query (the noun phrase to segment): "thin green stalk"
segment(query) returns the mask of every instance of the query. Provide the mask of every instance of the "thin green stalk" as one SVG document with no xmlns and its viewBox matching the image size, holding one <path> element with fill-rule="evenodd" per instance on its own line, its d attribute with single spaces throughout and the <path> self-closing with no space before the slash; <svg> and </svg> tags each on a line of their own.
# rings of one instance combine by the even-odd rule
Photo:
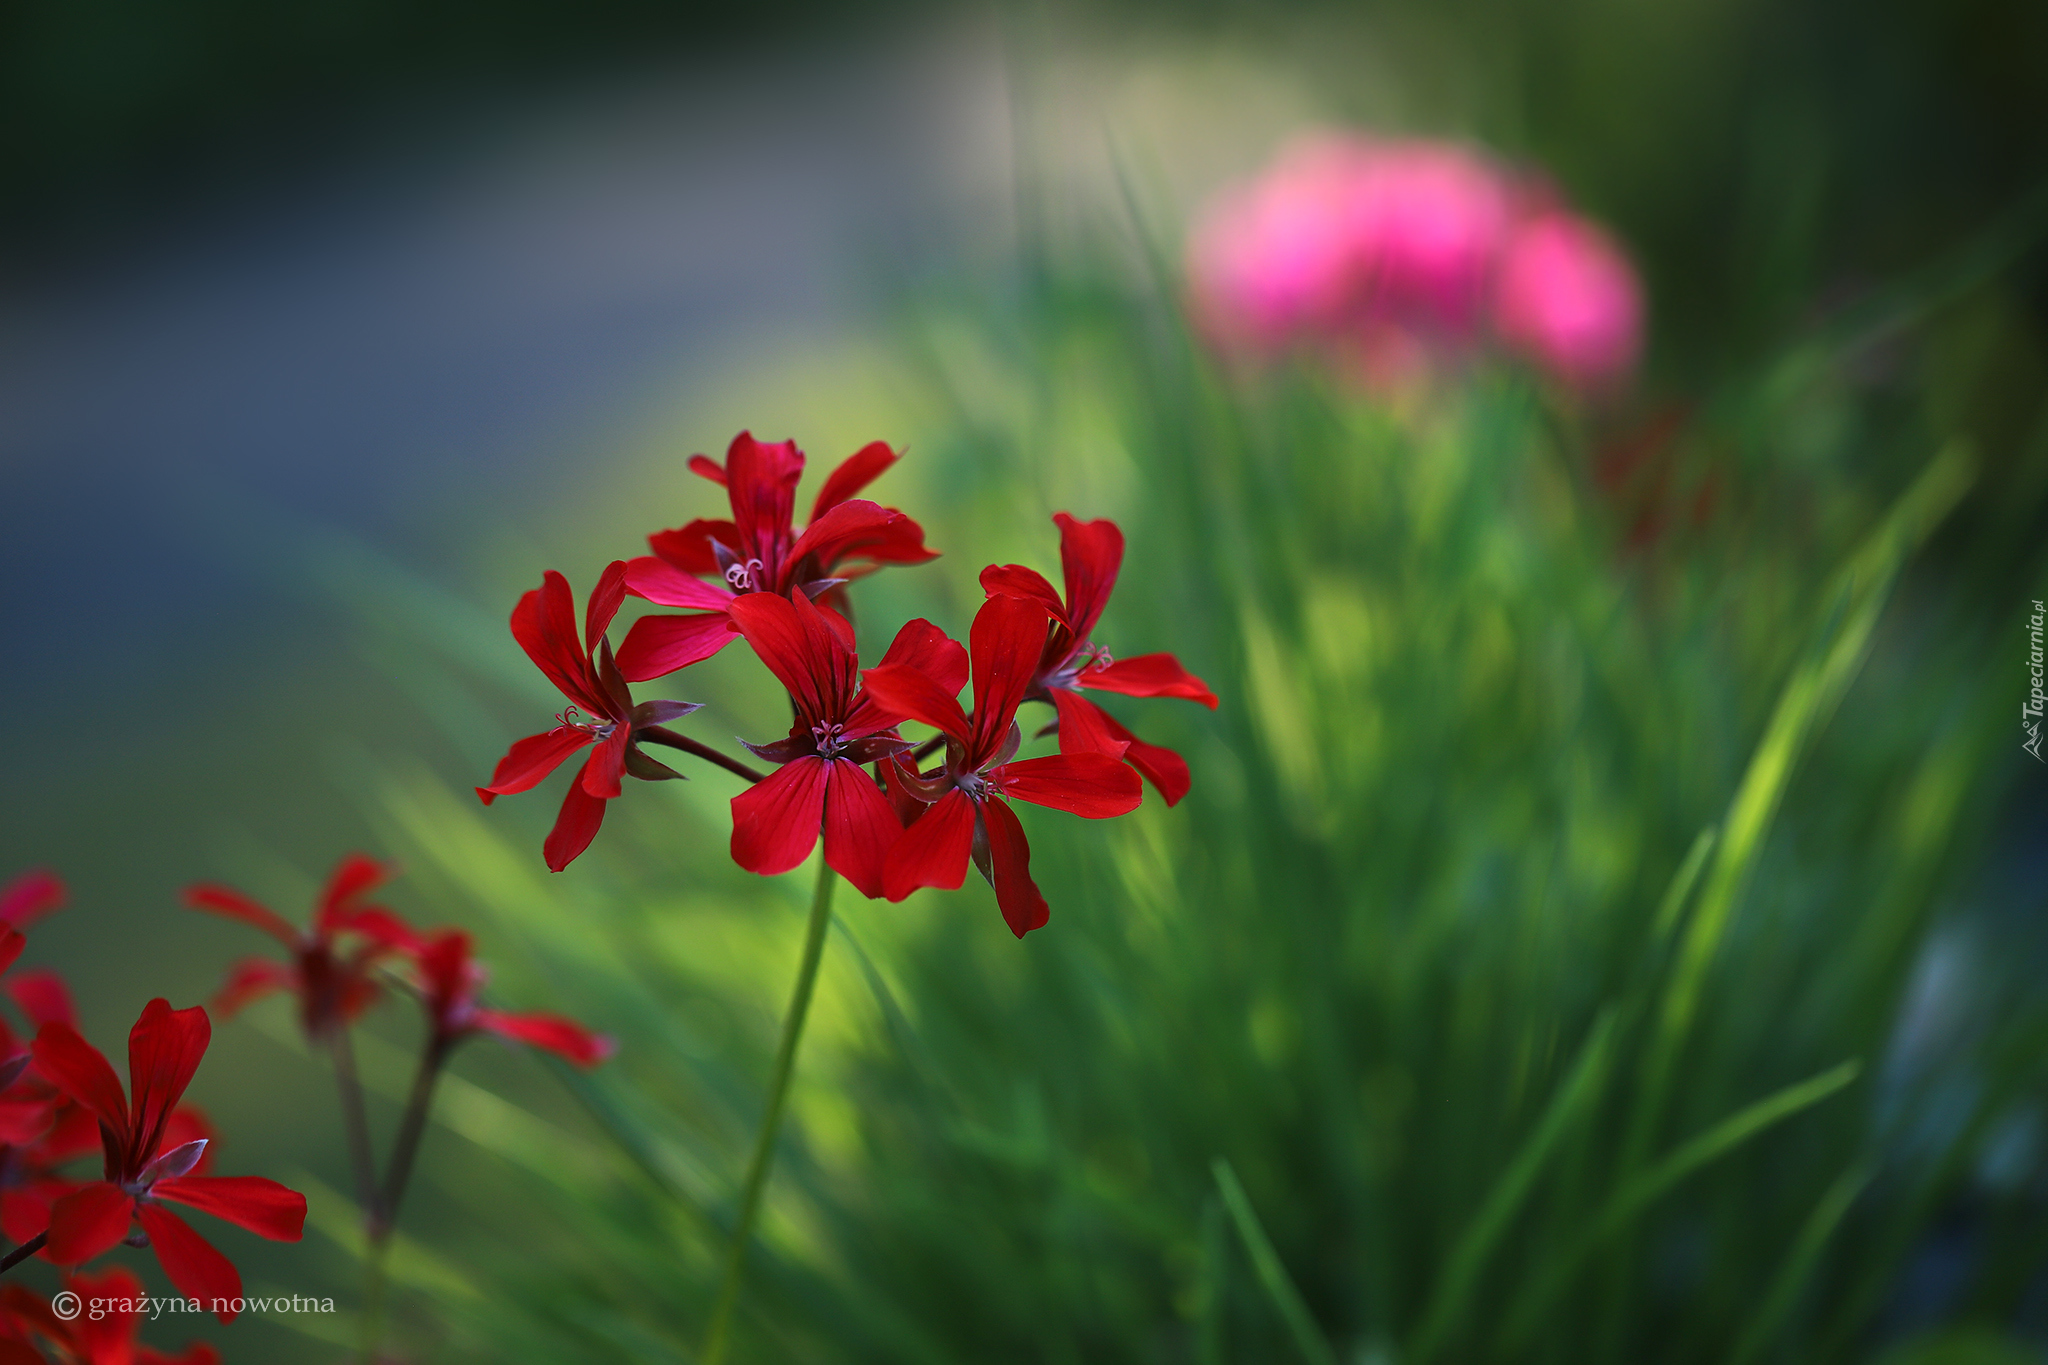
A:
<svg viewBox="0 0 2048 1365">
<path fill-rule="evenodd" d="M 1553 1301 L 1567 1287 L 1593 1249 L 1628 1225 L 1637 1215 L 1689 1175 L 1767 1129 L 1842 1090 L 1857 1077 L 1861 1065 L 1852 1059 L 1816 1076 L 1787 1087 L 1735 1113 L 1689 1141 L 1645 1171 L 1625 1183 L 1578 1238 L 1550 1252 L 1540 1270 L 1526 1282 L 1499 1337 L 1502 1352 L 1515 1355 L 1527 1345 Z"/>
<path fill-rule="evenodd" d="M 1212 1171 L 1226 1207 L 1236 1225 L 1257 1276 L 1293 1336 L 1302 1355 L 1313 1365 L 1337 1365 L 1337 1355 L 1313 1318 L 1261 1224 L 1245 1190 L 1227 1160 L 1219 1157 L 1213 1162 Z"/>
<path fill-rule="evenodd" d="M 830 921 L 835 874 L 820 856 L 819 869 L 798 971 L 769 1082 L 766 1104 L 746 1178 L 719 1289 L 701 1356 L 702 1365 L 719 1365 L 727 1350 L 732 1316 L 738 1302 L 745 1261 L 773 1153 Z"/>
<path fill-rule="evenodd" d="M 332 1062 L 338 1086 L 346 1136 L 358 1203 L 368 1226 L 373 1228 L 381 1222 L 380 1203 L 373 1154 L 364 1101 L 349 1030 L 345 1026 L 337 1029 L 331 1042 Z"/>
<path fill-rule="evenodd" d="M 434 1031 L 425 1043 L 397 1138 L 393 1146 L 385 1186 L 367 1225 L 365 1303 L 360 1358 L 364 1365 L 375 1365 L 381 1344 L 388 1273 L 389 1243 L 395 1227 L 398 1212 L 430 1113 L 434 1089 L 449 1050 L 449 1040 Z"/>
<path fill-rule="evenodd" d="M 1598 1098 L 1605 1079 L 1616 1015 L 1609 1009 L 1597 1019 L 1568 1077 L 1556 1092 L 1539 1123 L 1501 1177 L 1447 1259 L 1406 1358 L 1421 1365 L 1439 1354 L 1463 1319 L 1467 1305 L 1487 1260 L 1525 1201 L 1546 1161 L 1577 1116 Z"/>
</svg>

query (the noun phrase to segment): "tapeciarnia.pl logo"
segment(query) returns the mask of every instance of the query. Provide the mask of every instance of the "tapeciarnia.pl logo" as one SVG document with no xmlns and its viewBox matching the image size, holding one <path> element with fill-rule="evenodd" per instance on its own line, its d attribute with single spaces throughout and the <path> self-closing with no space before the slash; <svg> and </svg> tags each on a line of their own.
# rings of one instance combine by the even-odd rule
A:
<svg viewBox="0 0 2048 1365">
<path fill-rule="evenodd" d="M 2028 665 L 2031 676 L 2030 695 L 2023 704 L 2022 724 L 2027 736 L 2022 747 L 2039 761 L 2048 762 L 2041 753 L 2042 736 L 2041 728 L 2044 706 L 2048 706 L 2048 693 L 2044 693 L 2044 654 L 2043 641 L 2044 619 L 2048 619 L 2048 608 L 2041 599 L 2034 599 L 2030 626 L 2030 649 Z"/>
</svg>

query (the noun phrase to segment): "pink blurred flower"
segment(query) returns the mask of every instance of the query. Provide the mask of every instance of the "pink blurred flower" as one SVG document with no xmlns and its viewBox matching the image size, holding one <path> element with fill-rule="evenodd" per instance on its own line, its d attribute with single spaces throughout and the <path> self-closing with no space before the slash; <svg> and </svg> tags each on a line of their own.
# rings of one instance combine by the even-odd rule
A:
<svg viewBox="0 0 2048 1365">
<path fill-rule="evenodd" d="M 1186 260 L 1191 311 L 1199 328 L 1226 354 L 1264 358 L 1303 345 L 1383 391 L 1413 388 L 1492 339 L 1505 344 L 1572 389 L 1604 388 L 1631 370 L 1639 348 L 1642 307 L 1637 280 L 1625 257 L 1599 229 L 1561 209 L 1550 190 L 1465 146 L 1431 140 L 1382 140 L 1354 134 L 1318 133 L 1291 142 L 1263 174 L 1220 195 L 1192 226 Z"/>
<path fill-rule="evenodd" d="M 1643 307 L 1639 284 L 1630 263 L 1608 236 L 1594 224 L 1566 212 L 1552 211 L 1534 216 L 1517 228 L 1502 262 L 1495 306 L 1495 325 L 1502 339 L 1569 387 L 1584 391 L 1609 387 L 1633 368 L 1640 348 Z"/>
<path fill-rule="evenodd" d="M 1468 333 L 1484 302 L 1490 271 L 1509 223 L 1510 189 L 1498 169 L 1475 153 L 1454 144 L 1318 134 L 1296 141 L 1258 180 L 1222 195 L 1191 234 L 1187 265 L 1197 316 L 1217 342 L 1274 350 L 1305 334 L 1340 335 L 1390 321 L 1426 333 Z"/>
</svg>

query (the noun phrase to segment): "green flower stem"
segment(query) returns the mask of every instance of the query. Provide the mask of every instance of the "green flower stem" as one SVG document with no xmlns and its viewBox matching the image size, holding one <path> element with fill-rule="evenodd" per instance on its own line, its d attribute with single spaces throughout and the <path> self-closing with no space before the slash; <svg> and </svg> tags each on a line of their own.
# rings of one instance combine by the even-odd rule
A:
<svg viewBox="0 0 2048 1365">
<path fill-rule="evenodd" d="M 366 1256 L 366 1287 L 361 1353 L 362 1365 L 374 1365 L 381 1349 L 390 1241 L 395 1229 L 397 1214 L 429 1116 L 435 1086 L 450 1049 L 450 1040 L 435 1031 L 426 1040 L 397 1139 L 392 1150 L 385 1188 L 368 1221 Z"/>
<path fill-rule="evenodd" d="M 363 1094 L 356 1066 L 349 1030 L 344 1026 L 337 1029 L 331 1042 L 332 1062 L 338 1086 L 346 1136 L 358 1203 L 368 1227 L 374 1228 L 381 1223 L 380 1205 L 373 1154 Z"/>
<path fill-rule="evenodd" d="M 769 1082 L 766 1105 L 743 1189 L 719 1290 L 701 1354 L 701 1365 L 721 1365 L 728 1343 L 731 1321 L 740 1293 L 744 1264 L 770 1165 L 798 1049 L 814 989 L 830 919 L 835 874 L 821 859 L 799 967 Z"/>
</svg>

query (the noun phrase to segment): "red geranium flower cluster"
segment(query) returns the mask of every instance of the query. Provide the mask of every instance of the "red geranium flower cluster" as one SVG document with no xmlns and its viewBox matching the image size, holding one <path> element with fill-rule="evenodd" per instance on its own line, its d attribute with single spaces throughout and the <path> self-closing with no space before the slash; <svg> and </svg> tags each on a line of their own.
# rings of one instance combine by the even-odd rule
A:
<svg viewBox="0 0 2048 1365">
<path fill-rule="evenodd" d="M 36 970 L 6 977 L 7 993 L 36 1032 L 26 1049 L 6 1022 L 0 1020 L 0 1226 L 18 1246 L 0 1261 L 4 1269 L 35 1253 L 61 1266 L 79 1266 L 123 1244 L 150 1249 L 177 1290 L 226 1322 L 236 1317 L 242 1282 L 232 1263 L 168 1205 L 195 1209 L 275 1240 L 298 1241 L 306 1212 L 303 1196 L 263 1177 L 212 1174 L 213 1129 L 200 1112 L 180 1102 L 210 1042 L 211 1024 L 202 1008 L 175 1010 L 163 998 L 150 1001 L 129 1034 L 127 1090 L 105 1057 L 81 1036 L 67 987 L 54 972 Z M 0 1299 L 0 1361 L 42 1361 L 44 1347 L 79 1362 L 169 1360 L 134 1345 L 132 1321 L 77 1323 L 62 1319 L 32 1292 L 11 1285 Z M 52 874 L 37 870 L 0 889 L 0 974 L 10 969 L 26 945 L 21 929 L 64 902 L 64 887 Z M 74 1275 L 77 1292 L 105 1298 L 115 1285 L 135 1285 L 128 1272 L 116 1270 L 96 1280 Z M 101 1158 L 98 1179 L 68 1168 L 96 1150 Z M 193 1363 L 214 1358 L 202 1345 L 180 1358 Z"/>
<path fill-rule="evenodd" d="M 967 649 L 924 619 L 903 625 L 877 665 L 861 671 L 847 582 L 882 566 L 932 560 L 919 525 L 899 511 L 853 497 L 899 458 L 886 444 L 871 443 L 830 474 L 801 533 L 793 525 L 796 489 L 806 461 L 793 442 L 765 444 L 741 432 L 722 466 L 697 455 L 690 468 L 727 489 L 731 520 L 698 520 L 648 536 L 651 555 L 608 565 L 588 603 L 580 639 L 567 580 L 552 572 L 514 610 L 513 635 L 573 705 L 551 730 L 517 742 L 479 793 L 484 800 L 530 788 L 581 747 L 602 746 L 576 777 L 543 852 L 557 872 L 589 845 L 624 773 L 654 780 L 682 775 L 639 754 L 637 744 L 655 742 L 718 763 L 755 784 L 733 800 L 732 856 L 742 868 L 768 875 L 794 869 L 823 840 L 825 862 L 866 896 L 900 900 L 921 886 L 959 887 L 971 862 L 991 882 L 1008 925 L 1019 936 L 1047 922 L 1048 909 L 1029 872 L 1029 848 L 1011 802 L 1020 800 L 1098 819 L 1127 813 L 1142 801 L 1142 774 L 1171 806 L 1190 790 L 1189 766 L 1174 751 L 1141 741 L 1081 690 L 1190 699 L 1213 708 L 1217 698 L 1169 653 L 1116 660 L 1092 639 L 1122 564 L 1123 536 L 1113 522 L 1058 515 L 1066 592 L 1021 565 L 988 566 Z M 776 769 L 765 775 L 661 724 L 696 708 L 682 702 L 633 703 L 627 683 L 669 674 L 713 655 L 742 637 L 788 694 L 794 722 L 786 738 L 744 747 Z M 1059 753 L 1020 760 L 1019 708 L 1029 700 L 1051 705 Z M 613 658 L 606 633 L 626 594 L 694 614 L 642 616 Z M 939 735 L 920 745 L 900 733 L 905 721 L 931 726 Z M 972 682 L 971 712 L 957 697 Z"/>
</svg>

